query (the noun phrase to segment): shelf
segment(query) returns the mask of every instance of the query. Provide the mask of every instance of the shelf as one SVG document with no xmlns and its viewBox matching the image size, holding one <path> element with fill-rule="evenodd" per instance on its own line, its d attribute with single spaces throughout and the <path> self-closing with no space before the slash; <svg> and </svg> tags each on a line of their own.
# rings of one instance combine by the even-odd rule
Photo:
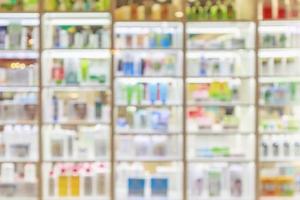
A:
<svg viewBox="0 0 300 200">
<path fill-rule="evenodd" d="M 190 196 L 189 199 L 192 200 L 201 200 L 199 199 L 204 200 L 252 200 L 255 198 L 245 197 L 210 197 L 194 196 Z"/>
<path fill-rule="evenodd" d="M 272 197 L 260 197 L 260 200 L 299 200 L 300 198 L 300 196 L 286 197 L 279 196 L 276 196 Z"/>
<path fill-rule="evenodd" d="M 182 160 L 176 157 L 175 158 L 173 157 L 149 157 L 145 156 L 143 157 L 139 157 L 135 156 L 137 157 L 118 158 L 115 160 L 118 162 L 151 162 L 149 163 L 154 162 L 160 162 L 164 163 L 175 162 L 181 162 Z"/>
<path fill-rule="evenodd" d="M 48 12 L 43 15 L 44 21 L 45 19 L 45 24 L 54 25 L 110 25 L 111 23 L 111 16 L 109 12 L 91 12 L 93 13 L 85 12 Z"/>
<path fill-rule="evenodd" d="M 93 85 L 89 86 L 87 85 L 69 86 L 63 85 L 61 86 L 48 85 L 44 86 L 44 89 L 49 89 L 57 91 L 69 91 L 73 92 L 90 91 L 106 91 L 110 89 L 110 87 L 105 85 L 98 85 L 100 86 Z"/>
<path fill-rule="evenodd" d="M 179 131 L 171 131 L 165 130 L 167 131 L 159 130 L 150 130 L 144 129 L 136 130 L 138 129 L 132 130 L 120 130 L 116 129 L 116 131 L 115 131 L 117 135 L 147 135 L 151 136 L 152 135 L 169 136 L 179 135 L 182 133 Z"/>
<path fill-rule="evenodd" d="M 0 197 L 0 200 L 38 200 L 38 198 L 36 197 Z"/>
<path fill-rule="evenodd" d="M 38 163 L 38 159 L 30 159 L 26 158 L 22 159 L 4 159 L 0 158 L 0 163 Z"/>
<path fill-rule="evenodd" d="M 188 159 L 189 162 L 197 162 L 212 163 L 216 162 L 217 163 L 246 163 L 254 162 L 254 160 L 241 158 L 191 158 L 193 159 Z"/>
<path fill-rule="evenodd" d="M 260 104 L 259 107 L 264 107 L 269 108 L 271 107 L 272 109 L 272 107 L 276 108 L 287 107 L 299 107 L 300 105 L 300 101 L 299 103 L 287 102 L 288 103 L 278 104 Z"/>
<path fill-rule="evenodd" d="M 0 58 L 11 59 L 38 59 L 39 55 L 38 56 L 38 51 L 34 50 L 1 50 L 0 48 Z"/>
<path fill-rule="evenodd" d="M 300 162 L 299 158 L 282 158 L 276 159 L 278 158 L 269 159 L 261 158 L 260 162 L 265 163 L 300 163 Z"/>
<path fill-rule="evenodd" d="M 176 103 L 172 103 L 162 104 L 159 103 L 155 104 L 115 104 L 115 106 L 120 107 L 154 107 L 158 108 L 165 107 L 182 107 L 182 104 Z"/>
<path fill-rule="evenodd" d="M 79 159 L 65 158 L 57 159 L 59 158 L 55 159 L 45 159 L 44 162 L 53 163 L 69 163 L 67 162 L 74 163 L 80 163 L 89 162 L 87 163 L 94 162 L 110 162 L 110 161 L 109 157 L 106 157 L 102 158 L 95 158 L 87 159 L 83 158 Z"/>
<path fill-rule="evenodd" d="M 258 56 L 262 58 L 275 57 L 299 57 L 300 47 L 298 48 L 260 48 L 258 54 Z"/>
<path fill-rule="evenodd" d="M 232 82 L 240 83 L 241 82 L 241 78 L 233 77 L 195 77 L 191 78 L 193 77 L 188 77 L 186 80 L 187 83 L 208 83 L 217 81 Z M 253 79 L 255 78 L 253 77 L 248 77 Z"/>
<path fill-rule="evenodd" d="M 300 76 L 290 76 L 288 77 L 280 77 L 276 78 L 270 77 L 259 77 L 259 82 L 262 83 L 271 83 L 286 82 L 300 82 Z"/>
<path fill-rule="evenodd" d="M 241 131 L 237 130 L 238 131 L 228 130 L 224 130 L 216 131 L 209 130 L 205 131 L 188 131 L 186 132 L 190 135 L 199 136 L 209 136 L 207 135 L 219 136 L 236 135 L 246 135 L 244 136 L 250 135 L 254 135 L 254 132 Z"/>
<path fill-rule="evenodd" d="M 248 75 L 250 76 L 244 75 L 223 75 L 225 76 L 221 75 L 210 75 L 206 76 L 189 76 L 186 78 L 186 82 L 190 83 L 191 81 L 191 84 L 194 80 L 195 82 L 200 81 L 197 79 L 203 79 L 214 80 L 218 80 L 218 79 L 222 80 L 226 80 L 241 79 L 253 79 L 255 78 L 253 74 L 253 76 Z"/>
<path fill-rule="evenodd" d="M 300 130 L 298 131 L 260 131 L 260 134 L 263 135 L 296 135 L 300 134 Z"/>
<path fill-rule="evenodd" d="M 81 58 L 95 58 L 110 59 L 111 55 L 111 51 L 108 49 L 44 49 L 43 51 L 43 55 L 47 54 L 47 56 L 57 58 L 72 58 L 76 57 Z"/>
<path fill-rule="evenodd" d="M 144 80 L 142 81 L 149 80 L 153 80 L 154 83 L 154 79 L 156 83 L 157 82 L 159 81 L 156 79 L 163 80 L 177 79 L 181 79 L 184 77 L 179 76 L 175 76 L 169 75 L 171 76 L 164 75 L 160 75 L 158 76 L 115 76 L 114 79 L 123 79 L 127 80 L 126 79 L 130 80 L 134 79 L 135 80 Z"/>
<path fill-rule="evenodd" d="M 1 86 L 0 84 L 0 92 L 38 92 L 39 90 L 40 89 L 36 86 Z"/>
<path fill-rule="evenodd" d="M 0 126 L 3 125 L 38 125 L 38 121 L 25 121 L 27 120 L 21 121 L 5 121 L 1 120 L 0 122 Z"/>
<path fill-rule="evenodd" d="M 150 48 L 152 47 L 146 48 L 118 48 L 116 44 L 115 45 L 115 53 L 118 53 L 118 51 L 129 51 L 133 52 L 137 51 L 135 52 L 148 51 L 163 51 L 170 52 L 183 51 L 183 49 L 181 48 Z"/>
<path fill-rule="evenodd" d="M 99 125 L 97 124 L 101 125 L 103 124 L 104 125 L 109 125 L 110 123 L 111 122 L 103 121 L 88 121 L 83 120 L 79 121 L 75 121 L 59 122 L 44 122 L 45 125 L 65 125 L 82 126 L 86 126 Z"/>
<path fill-rule="evenodd" d="M 187 106 L 203 106 L 208 107 L 212 106 L 225 107 L 240 107 L 238 106 L 243 107 L 254 106 L 254 104 L 242 102 L 237 102 L 239 101 L 235 102 L 234 101 L 232 102 L 214 102 L 204 101 L 200 101 L 198 102 L 189 102 L 188 101 Z"/>
<path fill-rule="evenodd" d="M 108 200 L 111 198 L 107 197 L 45 197 L 42 199 L 47 200 Z"/>
</svg>

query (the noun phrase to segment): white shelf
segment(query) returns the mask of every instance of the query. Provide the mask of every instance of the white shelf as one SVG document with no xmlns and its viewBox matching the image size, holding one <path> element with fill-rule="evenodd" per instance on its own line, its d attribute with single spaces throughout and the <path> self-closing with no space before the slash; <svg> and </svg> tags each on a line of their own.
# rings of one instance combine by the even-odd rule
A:
<svg viewBox="0 0 300 200">
<path fill-rule="evenodd" d="M 110 89 L 109 86 L 105 85 L 98 85 L 100 86 L 94 85 L 77 85 L 79 86 L 71 85 L 70 86 L 64 85 L 60 86 L 50 85 L 46 85 L 45 87 L 44 85 L 44 89 L 49 89 L 57 91 L 72 91 L 70 92 L 79 91 L 77 92 L 86 91 L 106 91 Z"/>
<path fill-rule="evenodd" d="M 215 131 L 209 130 L 205 131 L 205 130 L 203 131 L 187 131 L 188 134 L 191 135 L 203 136 L 212 135 L 222 136 L 231 135 L 249 135 L 254 134 L 254 130 L 253 132 L 249 131 L 250 132 L 246 131 L 242 131 L 236 130 L 237 131 L 231 130 L 225 130 Z"/>
<path fill-rule="evenodd" d="M 0 48 L 0 58 L 13 59 L 38 59 L 39 56 L 37 51 L 33 50 L 1 50 Z"/>
<path fill-rule="evenodd" d="M 116 134 L 121 135 L 155 135 L 168 136 L 172 136 L 181 134 L 181 132 L 179 131 L 171 131 L 165 130 L 167 131 L 159 130 L 155 130 L 139 129 L 131 129 L 133 130 L 127 129 L 123 129 L 125 130 L 120 129 L 116 129 Z"/>
<path fill-rule="evenodd" d="M 260 197 L 260 200 L 299 200 L 300 198 L 300 196 L 285 197 L 279 196 L 276 196 L 272 197 Z"/>
<path fill-rule="evenodd" d="M 134 157 L 129 157 L 117 158 L 116 161 L 119 162 L 180 162 L 181 160 L 180 158 L 176 157 L 164 156 L 166 157 L 154 157 L 140 156 L 136 156 Z M 120 157 L 122 156 L 118 156 L 116 157 Z"/>
<path fill-rule="evenodd" d="M 77 162 L 75 163 L 82 162 L 110 162 L 110 158 L 108 157 L 105 157 L 101 158 L 87 158 L 89 159 L 83 158 L 60 158 L 46 159 L 43 161 L 48 162 Z"/>
<path fill-rule="evenodd" d="M 189 200 L 254 200 L 254 198 L 246 197 L 207 197 L 195 196 L 191 196 L 190 195 Z"/>
<path fill-rule="evenodd" d="M 39 198 L 35 197 L 0 197 L 0 200 L 36 200 Z"/>
<path fill-rule="evenodd" d="M 210 101 L 199 101 L 197 102 L 189 102 L 188 101 L 187 106 L 212 106 L 229 107 L 236 107 L 240 106 L 244 107 L 251 106 L 255 106 L 253 105 L 255 104 L 251 103 L 236 101 L 226 102 Z"/>
<path fill-rule="evenodd" d="M 254 162 L 254 160 L 242 158 L 191 158 L 193 159 L 188 159 L 189 162 L 204 162 L 211 163 L 216 162 L 223 163 L 221 162 L 227 163 L 225 162 L 236 163 L 247 163 Z"/>
<path fill-rule="evenodd" d="M 108 197 L 84 197 L 80 196 L 82 197 L 45 197 L 42 199 L 47 200 L 107 200 L 111 199 Z"/>
<path fill-rule="evenodd" d="M 80 58 L 93 58 L 106 59 L 110 59 L 111 55 L 111 53 L 110 49 L 44 49 L 43 51 L 43 55 L 44 57 L 46 53 L 47 55 L 47 57 L 62 58 L 75 58 L 73 57 Z"/>
<path fill-rule="evenodd" d="M 12 86 L 14 85 L 10 86 L 1 86 L 0 84 L 0 92 L 38 92 L 39 88 L 36 86 Z"/>
</svg>

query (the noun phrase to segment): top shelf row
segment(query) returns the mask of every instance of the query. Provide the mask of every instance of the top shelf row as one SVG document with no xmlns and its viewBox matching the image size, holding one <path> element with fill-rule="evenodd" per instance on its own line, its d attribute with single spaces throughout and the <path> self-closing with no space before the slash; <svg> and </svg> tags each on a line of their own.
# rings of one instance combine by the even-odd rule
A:
<svg viewBox="0 0 300 200">
<path fill-rule="evenodd" d="M 109 12 L 113 10 L 115 19 L 119 21 L 163 21 L 179 21 L 186 18 L 189 21 L 218 21 L 251 20 L 255 20 L 257 15 L 259 20 L 270 20 L 274 19 L 278 20 L 289 19 L 300 19 L 300 0 L 252 0 L 248 1 L 242 0 L 0 0 L 0 13 L 7 12 Z"/>
</svg>

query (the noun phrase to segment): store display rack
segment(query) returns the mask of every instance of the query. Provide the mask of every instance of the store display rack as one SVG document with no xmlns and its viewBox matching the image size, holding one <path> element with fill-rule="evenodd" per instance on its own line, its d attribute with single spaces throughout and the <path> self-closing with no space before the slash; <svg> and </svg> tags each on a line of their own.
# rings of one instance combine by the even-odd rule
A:
<svg viewBox="0 0 300 200">
<path fill-rule="evenodd" d="M 243 0 L 172 0 L 162 1 L 116 0 L 66 1 L 48 0 L 0 1 L 0 200 L 24 199 L 29 200 L 200 200 L 293 200 L 299 198 L 300 160 L 299 92 L 300 58 L 300 2 L 296 0 L 255 0 L 247 2 Z"/>
</svg>

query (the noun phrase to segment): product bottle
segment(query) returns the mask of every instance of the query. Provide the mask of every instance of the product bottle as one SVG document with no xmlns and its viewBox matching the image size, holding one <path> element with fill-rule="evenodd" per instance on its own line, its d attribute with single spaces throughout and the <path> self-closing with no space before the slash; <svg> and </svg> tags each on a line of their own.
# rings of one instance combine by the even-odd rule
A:
<svg viewBox="0 0 300 200">
<path fill-rule="evenodd" d="M 54 197 L 56 195 L 55 192 L 55 182 L 54 171 L 52 171 L 49 173 L 48 184 L 48 196 L 50 197 Z"/>
<path fill-rule="evenodd" d="M 58 177 L 58 193 L 59 197 L 64 197 L 68 196 L 69 180 L 69 178 L 68 178 L 66 169 L 63 167 L 62 166 L 60 173 Z"/>
<path fill-rule="evenodd" d="M 227 19 L 230 20 L 234 20 L 236 17 L 236 11 L 234 6 L 232 0 L 230 0 L 228 4 L 227 5 Z"/>
<path fill-rule="evenodd" d="M 264 0 L 263 5 L 263 19 L 265 20 L 272 19 L 273 17 L 273 12 L 272 14 L 273 10 L 272 12 L 273 9 L 272 0 Z"/>
<path fill-rule="evenodd" d="M 277 17 L 279 19 L 285 19 L 287 16 L 287 11 L 285 3 L 285 0 L 279 0 L 278 10 Z"/>
<path fill-rule="evenodd" d="M 87 59 L 81 59 L 80 62 L 80 70 L 81 80 L 82 82 L 86 82 L 88 81 L 89 69 L 89 60 Z"/>
<path fill-rule="evenodd" d="M 77 166 L 74 166 L 72 170 L 72 176 L 70 178 L 70 195 L 73 197 L 79 197 L 80 195 L 80 179 L 78 171 Z"/>
<path fill-rule="evenodd" d="M 55 83 L 57 85 L 63 84 L 62 83 L 64 79 L 64 67 L 62 61 L 57 59 L 54 59 L 53 62 L 52 75 L 52 79 Z"/>
<path fill-rule="evenodd" d="M 93 179 L 92 170 L 90 166 L 87 166 L 85 170 L 83 176 L 83 190 L 84 196 L 92 196 L 93 194 Z"/>
<path fill-rule="evenodd" d="M 158 20 L 162 19 L 161 16 L 161 5 L 158 3 L 156 3 L 152 5 L 152 9 L 151 12 L 152 16 L 152 20 Z"/>
</svg>

